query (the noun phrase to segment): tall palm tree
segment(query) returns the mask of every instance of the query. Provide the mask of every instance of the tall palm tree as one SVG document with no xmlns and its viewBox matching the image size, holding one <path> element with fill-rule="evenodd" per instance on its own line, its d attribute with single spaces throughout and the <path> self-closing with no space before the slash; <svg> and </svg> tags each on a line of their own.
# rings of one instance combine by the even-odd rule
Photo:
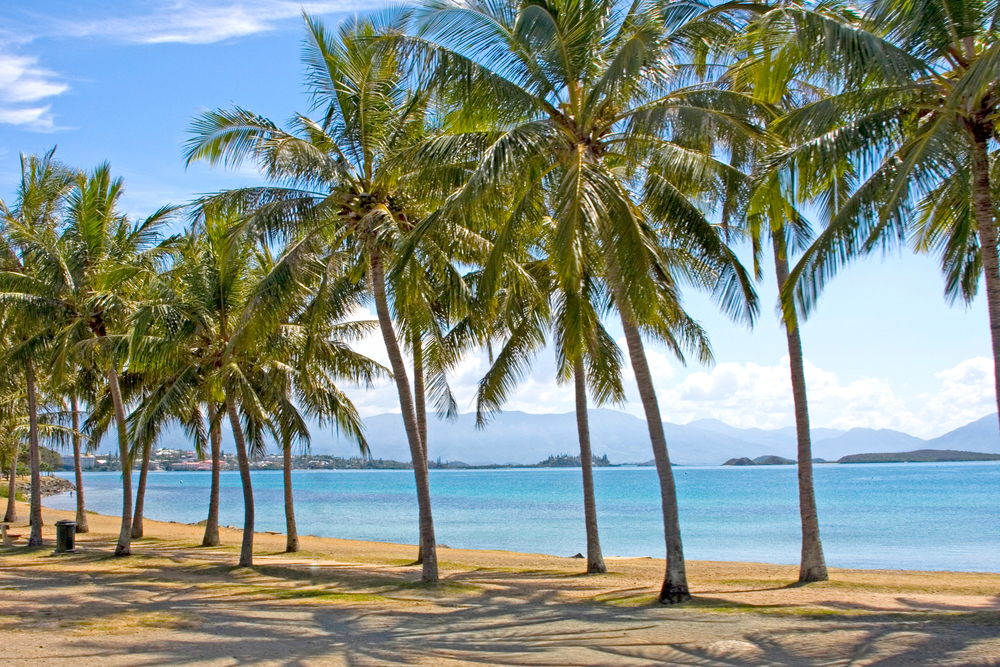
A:
<svg viewBox="0 0 1000 667">
<path fill-rule="evenodd" d="M 612 304 L 620 316 L 646 417 L 661 489 L 668 566 L 659 598 L 666 603 L 689 599 L 673 476 L 656 396 L 642 340 L 642 330 L 655 335 L 667 299 L 671 311 L 680 312 L 670 259 L 685 253 L 700 256 L 703 266 L 723 279 L 713 281 L 717 296 L 730 313 L 750 319 L 755 309 L 751 282 L 714 228 L 691 201 L 690 193 L 672 183 L 669 169 L 651 170 L 651 161 L 683 167 L 710 161 L 710 157 L 672 141 L 672 130 L 683 122 L 754 132 L 737 114 L 747 103 L 741 95 L 678 85 L 691 69 L 676 58 L 692 39 L 686 24 L 701 10 L 698 6 L 604 0 L 582 3 L 560 0 L 526 3 L 498 0 L 471 3 L 428 0 L 418 12 L 419 34 L 398 40 L 441 88 L 440 99 L 453 104 L 448 117 L 452 137 L 429 145 L 422 153 L 423 160 L 450 159 L 450 152 L 473 141 L 483 145 L 484 156 L 466 184 L 426 226 L 485 207 L 497 212 L 492 218 L 499 247 L 513 239 L 541 191 L 550 194 L 555 255 L 550 259 L 564 294 L 580 294 L 580 278 L 589 270 L 605 279 Z M 597 253 L 585 254 L 584 237 L 597 246 Z"/>
<path fill-rule="evenodd" d="M 21 178 L 13 207 L 0 200 L 0 297 L 5 318 L 15 333 L 14 345 L 6 351 L 2 361 L 22 367 L 27 397 L 29 456 L 31 483 L 29 518 L 31 529 L 28 545 L 40 546 L 42 542 L 37 369 L 44 358 L 51 336 L 51 328 L 57 320 L 61 308 L 57 298 L 50 292 L 32 294 L 29 286 L 37 285 L 47 279 L 47 273 L 55 268 L 47 264 L 45 249 L 55 243 L 59 221 L 74 178 L 73 172 L 55 159 L 54 148 L 43 156 L 21 155 Z"/>
<path fill-rule="evenodd" d="M 417 221 L 429 214 L 426 183 L 397 167 L 392 158 L 427 135 L 428 98 L 410 89 L 411 78 L 396 55 L 375 38 L 394 27 L 377 28 L 370 22 L 343 25 L 338 35 L 329 34 L 320 22 L 307 18 L 308 33 L 305 54 L 308 86 L 323 120 L 317 122 L 300 114 L 293 120 L 291 131 L 285 131 L 266 119 L 239 108 L 205 113 L 195 121 L 187 152 L 188 161 L 201 160 L 232 165 L 251 159 L 275 185 L 223 193 L 216 200 L 243 207 L 248 213 L 246 225 L 274 239 L 292 235 L 302 248 L 319 245 L 332 253 L 330 263 L 367 285 L 376 307 L 378 321 L 396 385 L 416 480 L 420 520 L 420 539 L 423 546 L 422 581 L 437 581 L 438 571 L 426 456 L 416 419 L 413 392 L 393 318 L 392 284 L 386 276 L 394 267 L 397 246 Z M 440 241 L 445 246 L 464 242 L 460 237 Z"/>
<path fill-rule="evenodd" d="M 797 76 L 823 82 L 835 93 L 787 114 L 777 126 L 795 142 L 782 157 L 783 164 L 800 179 L 799 187 L 808 193 L 827 188 L 833 165 L 849 161 L 862 178 L 790 273 L 784 292 L 787 310 L 795 302 L 803 314 L 809 313 L 826 282 L 850 260 L 911 238 L 918 249 L 940 251 L 948 297 L 970 300 L 977 294 L 979 277 L 984 276 L 995 365 L 995 385 L 1000 390 L 1000 262 L 997 251 L 997 143 L 1000 138 L 1000 93 L 996 74 L 1000 67 L 1000 15 L 993 0 L 959 0 L 955 2 L 910 4 L 895 0 L 872 0 L 860 13 L 836 6 L 787 4 L 764 10 L 756 26 L 772 43 L 787 44 L 795 59 L 780 64 L 779 79 L 791 68 Z"/>
<path fill-rule="evenodd" d="M 744 137 L 715 136 L 720 152 L 728 154 L 728 164 L 720 164 L 718 179 L 723 200 L 720 206 L 724 226 L 739 223 L 737 233 L 750 237 L 756 278 L 763 278 L 762 260 L 765 247 L 770 244 L 779 294 L 788 282 L 791 253 L 806 247 L 812 237 L 812 229 L 801 209 L 802 205 L 818 205 L 827 211 L 840 205 L 844 189 L 853 183 L 853 171 L 843 165 L 831 166 L 829 183 L 822 192 L 807 193 L 795 190 L 795 179 L 788 179 L 774 161 L 776 152 L 790 145 L 775 126 L 783 114 L 823 98 L 826 93 L 815 81 L 804 81 L 791 76 L 768 76 L 771 63 L 794 61 L 794 54 L 771 41 L 766 33 L 748 28 L 759 17 L 752 5 L 722 5 L 715 9 L 722 31 L 712 48 L 728 66 L 717 83 L 720 87 L 747 93 L 757 101 L 756 121 L 769 132 L 765 136 L 748 140 Z M 799 504 L 802 541 L 799 581 L 804 583 L 829 579 L 820 537 L 813 479 L 811 441 L 803 351 L 794 306 L 780 309 L 788 349 L 797 443 Z"/>
</svg>

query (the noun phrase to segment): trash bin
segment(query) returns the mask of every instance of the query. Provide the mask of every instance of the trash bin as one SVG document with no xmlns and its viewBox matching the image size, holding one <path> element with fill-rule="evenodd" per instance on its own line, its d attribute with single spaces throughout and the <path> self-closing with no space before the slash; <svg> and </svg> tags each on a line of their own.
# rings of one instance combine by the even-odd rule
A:
<svg viewBox="0 0 1000 667">
<path fill-rule="evenodd" d="M 75 538 L 77 522 L 69 520 L 60 520 L 55 523 L 56 531 L 56 546 L 55 553 L 75 553 Z"/>
</svg>

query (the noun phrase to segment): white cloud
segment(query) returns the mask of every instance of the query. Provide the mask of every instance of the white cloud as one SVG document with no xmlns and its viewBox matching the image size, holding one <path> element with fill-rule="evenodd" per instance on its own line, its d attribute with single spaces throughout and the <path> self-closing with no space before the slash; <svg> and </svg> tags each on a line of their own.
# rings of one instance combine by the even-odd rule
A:
<svg viewBox="0 0 1000 667">
<path fill-rule="evenodd" d="M 68 90 L 69 86 L 56 80 L 56 74 L 37 65 L 37 58 L 0 52 L 0 123 L 22 126 L 27 129 L 38 131 L 52 131 L 56 129 L 49 105 L 40 105 L 36 103 L 47 98 L 59 95 Z"/>
<path fill-rule="evenodd" d="M 996 410 L 992 361 L 978 356 L 934 375 L 941 383 L 934 391 L 902 396 L 888 379 L 868 377 L 845 383 L 834 373 L 805 362 L 810 418 L 813 427 L 895 429 L 925 438 L 937 436 Z M 674 383 L 654 374 L 661 410 L 665 419 L 678 423 L 704 418 L 715 418 L 737 427 L 778 428 L 795 424 L 788 357 L 784 357 L 777 365 L 767 366 L 750 363 L 720 363 L 709 371 L 696 371 Z M 629 412 L 641 414 L 637 394 L 630 388 Z"/>
<path fill-rule="evenodd" d="M 278 21 L 297 17 L 304 11 L 311 13 L 338 12 L 370 9 L 375 5 L 356 0 L 304 3 L 279 0 L 257 0 L 222 4 L 184 0 L 159 3 L 151 12 L 73 23 L 66 27 L 66 31 L 77 36 L 105 36 L 132 42 L 149 44 L 168 43 L 206 44 L 272 30 Z"/>
<path fill-rule="evenodd" d="M 813 427 L 894 429 L 924 438 L 935 437 L 996 411 L 992 360 L 976 356 L 934 375 L 940 384 L 928 393 L 906 393 L 885 378 L 864 377 L 846 383 L 833 372 L 804 361 L 811 421 Z M 678 374 L 679 364 L 665 353 L 648 347 L 646 352 L 656 388 L 663 419 L 681 424 L 700 418 L 714 418 L 737 427 L 771 429 L 795 425 L 788 356 L 774 365 L 728 362 L 718 364 L 711 369 Z M 550 349 L 543 349 L 537 354 L 531 369 L 503 409 L 537 413 L 562 413 L 574 410 L 574 397 L 571 385 L 557 383 Z M 484 352 L 467 355 L 449 375 L 449 381 L 462 412 L 474 410 L 475 388 L 490 364 Z M 354 388 L 349 393 L 363 416 L 400 411 L 395 386 L 387 381 L 372 389 Z M 388 360 L 380 332 L 376 330 L 353 346 L 356 350 L 388 366 Z M 630 365 L 624 369 L 629 412 L 644 418 Z M 375 319 L 371 310 L 360 308 L 349 319 Z M 406 359 L 408 370 L 412 368 L 411 359 Z"/>
</svg>

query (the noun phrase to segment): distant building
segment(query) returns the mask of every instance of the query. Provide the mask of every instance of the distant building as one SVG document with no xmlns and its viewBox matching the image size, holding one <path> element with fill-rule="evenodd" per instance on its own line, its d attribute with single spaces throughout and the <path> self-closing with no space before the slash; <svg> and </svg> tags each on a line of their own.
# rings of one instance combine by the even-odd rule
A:
<svg viewBox="0 0 1000 667">
<path fill-rule="evenodd" d="M 167 470 L 174 471 L 212 471 L 212 460 L 203 460 L 201 461 L 180 461 L 167 464 Z M 226 462 L 220 461 L 220 469 L 224 471 L 227 467 Z"/>
</svg>

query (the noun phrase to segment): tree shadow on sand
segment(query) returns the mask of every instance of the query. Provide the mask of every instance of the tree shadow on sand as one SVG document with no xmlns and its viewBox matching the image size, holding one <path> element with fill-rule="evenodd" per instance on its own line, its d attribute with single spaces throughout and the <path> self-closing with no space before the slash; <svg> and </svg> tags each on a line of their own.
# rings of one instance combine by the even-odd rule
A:
<svg viewBox="0 0 1000 667">
<path fill-rule="evenodd" d="M 448 576 L 437 587 L 418 584 L 418 572 L 401 568 L 280 563 L 277 555 L 253 570 L 233 570 L 226 552 L 206 559 L 207 552 L 164 543 L 125 563 L 96 551 L 63 558 L 57 568 L 47 568 L 42 557 L 14 566 L 0 560 L 0 585 L 14 592 L 2 628 L 22 631 L 31 641 L 10 643 L 7 651 L 33 650 L 21 658 L 56 655 L 79 661 L 99 657 L 101 666 L 131 665 L 170 666 L 197 663 L 259 665 L 497 665 L 526 666 L 563 664 L 586 665 L 839 665 L 986 664 L 1000 652 L 1000 614 L 994 611 L 968 613 L 951 607 L 891 614 L 833 602 L 811 613 L 793 612 L 778 605 L 755 607 L 706 598 L 682 607 L 630 606 L 567 598 L 556 577 L 540 581 L 533 574 L 476 570 Z"/>
</svg>

